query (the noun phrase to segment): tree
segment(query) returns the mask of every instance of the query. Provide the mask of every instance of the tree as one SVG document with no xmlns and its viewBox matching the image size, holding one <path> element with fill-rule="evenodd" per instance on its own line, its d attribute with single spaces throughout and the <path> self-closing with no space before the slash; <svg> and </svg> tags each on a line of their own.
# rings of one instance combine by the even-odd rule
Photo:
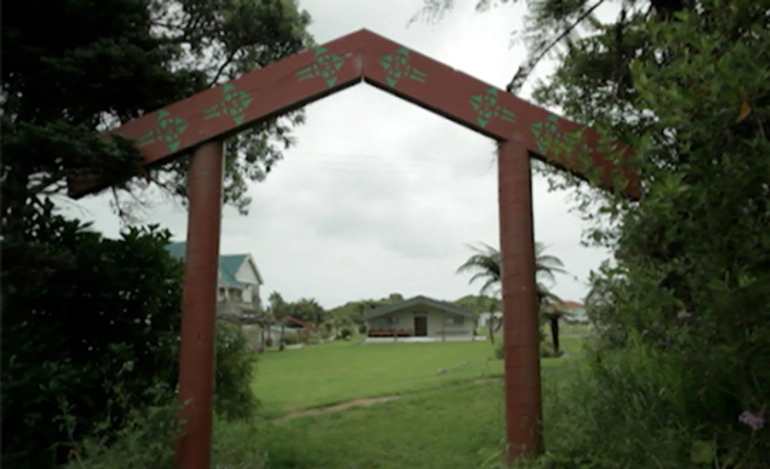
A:
<svg viewBox="0 0 770 469">
<path fill-rule="evenodd" d="M 197 0 L 107 0 L 100 2 L 76 0 L 15 2 L 3 8 L 3 44 L 0 185 L 2 227 L 3 467 L 50 467 L 64 461 L 67 449 L 56 446 L 67 439 L 66 431 L 53 422 L 62 413 L 61 405 L 75 418 L 75 439 L 108 422 L 107 434 L 113 433 L 131 407 L 146 405 L 154 399 L 145 392 L 174 388 L 176 381 L 176 347 L 181 280 L 173 275 L 180 270 L 164 250 L 168 237 L 156 228 L 127 231 L 119 240 L 105 240 L 80 222 L 59 217 L 50 196 L 62 194 L 67 179 L 85 167 L 121 187 L 115 190 L 118 212 L 124 216 L 130 208 L 122 204 L 127 194 L 142 202 L 142 189 L 156 185 L 174 197 L 185 197 L 185 161 L 140 174 L 142 178 L 124 182 L 139 173 L 137 150 L 125 139 L 102 140 L 100 132 L 207 88 L 228 78 L 302 50 L 312 41 L 305 31 L 310 18 L 292 1 L 223 0 L 216 2 Z M 301 112 L 279 117 L 229 141 L 225 201 L 245 211 L 247 205 L 246 180 L 260 180 L 280 156 L 281 146 L 291 142 L 289 132 L 301 119 Z"/>
<path fill-rule="evenodd" d="M 2 367 L 3 371 L 2 424 L 3 467 L 49 467 L 65 459 L 71 443 L 107 424 L 99 436 L 108 436 L 123 423 L 132 409 L 172 399 L 177 373 L 177 340 L 179 332 L 179 306 L 181 299 L 182 266 L 164 250 L 170 234 L 154 228 L 127 230 L 119 240 L 104 239 L 79 222 L 52 215 L 53 206 L 49 203 L 44 206 L 46 212 L 27 222 L 34 230 L 26 234 L 29 249 L 46 254 L 47 264 L 24 267 L 25 259 L 3 257 L 4 265 L 10 265 L 10 274 L 3 281 Z M 56 422 L 64 414 L 71 416 L 74 427 L 70 435 Z"/>
<path fill-rule="evenodd" d="M 323 307 L 313 298 L 302 298 L 295 303 L 291 303 L 287 308 L 290 313 L 290 315 L 300 320 L 314 325 L 318 328 L 325 319 L 327 314 Z"/>
<path fill-rule="evenodd" d="M 484 295 L 467 295 L 453 302 L 456 304 L 474 311 L 479 314 L 481 313 L 501 311 L 500 299 Z"/>
<path fill-rule="evenodd" d="M 279 319 L 287 314 L 287 304 L 284 300 L 282 296 L 277 291 L 273 291 L 268 298 L 268 311 L 272 314 L 274 318 Z"/>
<path fill-rule="evenodd" d="M 500 253 L 497 249 L 481 242 L 479 247 L 469 246 L 475 253 L 463 264 L 457 269 L 457 273 L 475 272 L 468 283 L 472 283 L 477 280 L 485 281 L 480 290 L 481 296 L 490 291 L 496 296 L 500 295 L 501 283 L 501 260 Z M 541 280 L 555 281 L 555 273 L 564 273 L 563 264 L 561 260 L 552 255 L 545 254 L 545 245 L 539 242 L 535 242 L 535 272 L 538 279 L 537 284 L 537 298 L 539 310 L 542 311 L 543 306 L 551 302 L 559 300 Z M 554 342 L 558 344 L 558 320 L 554 329 L 553 322 L 549 321 L 552 332 L 556 337 Z M 490 322 L 490 339 L 494 341 L 493 335 L 493 318 Z M 501 321 L 494 329 L 498 331 L 502 324 Z"/>
<path fill-rule="evenodd" d="M 760 465 L 770 457 L 770 440 L 754 440 L 749 427 L 726 431 L 744 412 L 758 412 L 769 399 L 770 379 L 770 208 L 770 19 L 767 2 L 702 0 L 618 2 L 618 14 L 606 23 L 582 14 L 599 2 L 540 0 L 528 28 L 562 32 L 583 30 L 583 36 L 565 36 L 556 73 L 536 90 L 535 97 L 546 106 L 558 106 L 569 116 L 633 147 L 644 195 L 637 203 L 589 190 L 579 193 L 580 208 L 590 208 L 595 225 L 587 232 L 589 241 L 613 249 L 615 263 L 605 264 L 593 278 L 594 291 L 587 305 L 593 321 L 599 325 L 593 389 L 624 390 L 605 395 L 593 410 L 604 408 L 612 419 L 648 429 L 645 442 L 622 448 L 609 444 L 596 454 L 590 445 L 575 449 L 589 466 L 594 458 L 631 466 L 651 447 L 661 447 L 654 458 L 682 468 L 694 463 L 685 456 L 692 443 L 714 434 L 713 455 L 741 451 L 736 467 Z M 648 374 L 659 382 L 639 388 L 638 398 L 649 404 L 639 413 L 627 405 L 627 376 L 645 373 L 643 353 L 656 352 L 653 370 L 666 370 L 666 374 Z M 655 395 L 662 389 L 678 389 L 683 398 L 674 405 Z M 577 187 L 573 179 L 553 176 L 559 187 Z M 590 427 L 581 429 L 587 442 L 599 440 L 599 430 L 589 436 Z M 607 366 L 622 366 L 623 373 L 607 373 Z M 555 144 L 554 151 L 566 151 L 568 147 Z M 660 425 L 662 414 L 670 424 Z"/>
<path fill-rule="evenodd" d="M 138 173 L 137 152 L 126 140 L 102 141 L 96 130 L 110 129 L 144 113 L 193 94 L 222 81 L 304 49 L 312 41 L 305 31 L 310 16 L 299 11 L 294 0 L 275 2 L 232 0 L 213 2 L 197 0 L 111 0 L 97 4 L 84 1 L 17 2 L 5 10 L 3 19 L 2 124 L 3 224 L 9 226 L 23 218 L 21 213 L 34 197 L 60 193 L 67 178 L 86 167 L 116 183 Z M 231 139 L 228 146 L 225 200 L 245 211 L 249 201 L 245 190 L 247 180 L 260 180 L 281 155 L 281 146 L 290 144 L 290 128 L 301 121 L 301 114 L 295 113 L 285 118 L 277 118 Z M 186 195 L 184 160 L 163 169 L 144 173 L 144 178 L 120 186 L 134 191 L 158 183 L 174 197 Z"/>
</svg>

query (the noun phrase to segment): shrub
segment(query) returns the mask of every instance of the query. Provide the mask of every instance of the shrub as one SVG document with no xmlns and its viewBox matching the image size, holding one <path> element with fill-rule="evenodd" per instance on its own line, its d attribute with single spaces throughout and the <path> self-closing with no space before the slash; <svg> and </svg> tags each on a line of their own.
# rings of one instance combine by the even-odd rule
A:
<svg viewBox="0 0 770 469">
<path fill-rule="evenodd" d="M 351 329 L 346 327 L 340 331 L 339 337 L 343 339 L 344 340 L 349 340 L 352 336 L 353 334 Z"/>
<path fill-rule="evenodd" d="M 494 355 L 496 359 L 501 359 L 501 361 L 504 357 L 504 354 L 502 341 L 496 344 L 495 348 Z"/>
<path fill-rule="evenodd" d="M 156 394 L 146 394 L 145 390 L 164 388 L 169 400 L 177 378 L 176 360 L 181 296 L 181 265 L 164 250 L 170 234 L 153 227 L 126 230 L 120 239 L 108 239 L 87 230 L 87 225 L 52 215 L 53 206 L 47 206 L 45 213 L 32 215 L 25 221 L 30 230 L 22 236 L 10 237 L 3 242 L 3 264 L 10 269 L 3 282 L 2 341 L 2 467 L 50 467 L 66 458 L 67 448 L 61 445 L 97 430 L 108 436 L 128 419 L 132 409 L 155 404 Z M 71 432 L 50 422 L 61 413 L 62 405 L 75 420 L 70 425 Z"/>
<path fill-rule="evenodd" d="M 291 345 L 295 344 L 304 343 L 305 339 L 299 334 L 288 334 L 283 336 L 283 341 L 285 345 Z"/>
<path fill-rule="evenodd" d="M 172 404 L 158 406 L 151 406 L 138 410 L 132 410 L 124 426 L 115 432 L 116 436 L 114 441 L 96 435 L 85 438 L 81 444 L 76 445 L 70 455 L 71 459 L 67 469 L 165 469 L 174 466 L 174 440 L 181 435 L 176 418 L 177 407 Z M 70 420 L 68 415 L 65 420 Z"/>
<path fill-rule="evenodd" d="M 748 404 L 735 397 L 741 394 L 736 388 L 735 371 L 726 361 L 715 360 L 706 352 L 700 365 L 696 366 L 688 354 L 673 353 L 648 346 L 632 333 L 626 349 L 588 353 L 589 360 L 576 370 L 573 379 L 552 383 L 544 390 L 548 454 L 541 462 L 539 467 L 565 469 L 579 467 L 598 469 L 614 469 L 619 467 L 648 468 L 694 468 L 698 467 L 751 468 L 764 467 L 761 462 L 770 460 L 770 435 L 765 431 L 757 431 L 738 420 Z"/>
<path fill-rule="evenodd" d="M 118 439 L 112 444 L 97 438 L 88 438 L 72 454 L 72 461 L 67 465 L 67 469 L 166 469 L 174 466 L 174 441 L 180 435 L 175 417 L 176 406 L 169 405 L 132 412 L 131 417 L 126 426 L 117 432 Z M 265 467 L 266 455 L 254 444 L 258 440 L 255 422 L 247 419 L 236 421 L 223 420 L 220 416 L 215 416 L 212 440 L 212 469 L 240 468 L 260 469 Z"/>
<path fill-rule="evenodd" d="M 248 338 L 239 326 L 225 321 L 218 321 L 216 333 L 216 384 L 214 400 L 215 411 L 227 420 L 242 419 L 253 417 L 258 402 L 251 388 L 258 355 L 251 349 Z"/>
</svg>

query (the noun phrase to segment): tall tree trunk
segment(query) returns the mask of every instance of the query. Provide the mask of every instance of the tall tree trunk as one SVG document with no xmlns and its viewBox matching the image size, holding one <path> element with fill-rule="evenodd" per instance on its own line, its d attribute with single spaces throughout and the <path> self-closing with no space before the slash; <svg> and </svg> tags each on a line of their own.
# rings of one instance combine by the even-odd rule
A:
<svg viewBox="0 0 770 469">
<path fill-rule="evenodd" d="M 557 355 L 559 354 L 560 345 L 559 342 L 559 317 L 553 317 L 549 318 L 553 347 L 554 354 Z"/>
</svg>

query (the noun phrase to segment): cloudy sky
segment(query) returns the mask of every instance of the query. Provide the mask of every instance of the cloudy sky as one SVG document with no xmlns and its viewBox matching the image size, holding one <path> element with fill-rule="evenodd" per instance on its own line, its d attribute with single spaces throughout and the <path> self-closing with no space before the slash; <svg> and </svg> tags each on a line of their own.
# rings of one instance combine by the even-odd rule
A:
<svg viewBox="0 0 770 469">
<path fill-rule="evenodd" d="M 247 217 L 227 208 L 223 219 L 221 253 L 252 253 L 265 280 L 263 297 L 277 289 L 288 301 L 310 296 L 329 308 L 353 299 L 381 297 L 397 291 L 407 297 L 419 294 L 450 300 L 478 291 L 479 285 L 468 285 L 469 276 L 455 274 L 456 268 L 471 254 L 466 244 L 481 241 L 498 246 L 496 166 L 493 141 L 363 83 L 307 107 L 307 123 L 296 131 L 298 143 L 263 183 L 250 186 L 253 203 Z M 473 14 L 473 0 L 459 1 L 456 9 L 436 25 L 420 22 L 407 27 L 407 22 L 420 7 L 420 0 L 301 0 L 301 7 L 309 11 L 314 20 L 310 32 L 322 43 L 365 27 L 502 89 L 525 58 L 523 44 L 510 47 L 511 31 L 521 28 L 525 1 L 484 14 Z M 536 176 L 533 184 L 535 238 L 548 246 L 548 252 L 561 258 L 570 275 L 559 275 L 553 290 L 564 299 L 583 300 L 588 274 L 609 254 L 579 245 L 584 223 L 571 211 L 567 192 L 549 192 L 546 180 Z M 94 228 L 111 237 L 117 236 L 122 224 L 109 208 L 109 196 L 102 195 L 64 204 L 66 213 L 94 221 Z M 186 213 L 182 207 L 160 202 L 144 214 L 143 223 L 159 223 L 173 232 L 175 240 L 183 240 L 186 234 Z M 549 64 L 538 68 L 538 76 L 548 78 Z"/>
</svg>

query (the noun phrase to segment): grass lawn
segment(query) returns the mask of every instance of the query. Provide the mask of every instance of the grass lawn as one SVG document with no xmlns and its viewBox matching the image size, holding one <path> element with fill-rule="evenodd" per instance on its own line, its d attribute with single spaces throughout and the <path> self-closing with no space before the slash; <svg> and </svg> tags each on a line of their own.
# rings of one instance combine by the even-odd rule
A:
<svg viewBox="0 0 770 469">
<path fill-rule="evenodd" d="M 467 380 L 502 374 L 502 361 L 494 359 L 494 347 L 486 341 L 472 342 L 369 344 L 358 345 L 353 341 L 347 342 L 340 341 L 332 343 L 261 355 L 253 388 L 262 404 L 262 414 L 268 417 L 278 416 L 293 410 L 328 405 L 359 398 L 404 393 L 433 387 L 458 380 Z M 437 374 L 439 368 L 448 369 L 445 373 Z"/>
<path fill-rule="evenodd" d="M 494 346 L 487 341 L 407 344 L 357 344 L 351 340 L 262 355 L 253 389 L 262 403 L 260 414 L 263 418 L 253 442 L 268 457 L 268 469 L 343 469 L 347 468 L 428 469 L 448 467 L 469 468 L 497 468 L 503 448 L 503 428 L 502 361 L 494 359 Z M 580 331 L 562 337 L 563 346 L 569 357 L 542 360 L 546 388 L 568 378 L 580 348 Z M 395 394 L 400 397 L 387 402 L 286 419 L 274 419 L 289 412 L 364 398 Z M 446 373 L 436 374 L 439 368 L 449 369 Z"/>
<path fill-rule="evenodd" d="M 266 424 L 259 430 L 260 448 L 267 451 L 267 469 L 367 469 L 382 468 L 394 469 L 479 468 L 486 460 L 491 468 L 498 461 L 503 445 L 503 418 L 502 385 L 500 379 L 491 381 L 446 384 L 438 388 L 410 393 L 386 403 Z"/>
<path fill-rule="evenodd" d="M 260 358 L 253 388 L 261 403 L 261 414 L 268 418 L 280 416 L 291 411 L 334 404 L 355 399 L 411 392 L 433 388 L 449 383 L 502 375 L 503 361 L 494 359 L 494 346 L 487 341 L 431 343 L 358 344 L 352 340 L 264 354 Z M 572 356 L 580 350 L 580 333 L 564 334 L 561 347 Z M 564 358 L 542 360 L 542 367 L 546 369 L 564 363 Z M 438 369 L 448 370 L 439 374 Z"/>
</svg>

